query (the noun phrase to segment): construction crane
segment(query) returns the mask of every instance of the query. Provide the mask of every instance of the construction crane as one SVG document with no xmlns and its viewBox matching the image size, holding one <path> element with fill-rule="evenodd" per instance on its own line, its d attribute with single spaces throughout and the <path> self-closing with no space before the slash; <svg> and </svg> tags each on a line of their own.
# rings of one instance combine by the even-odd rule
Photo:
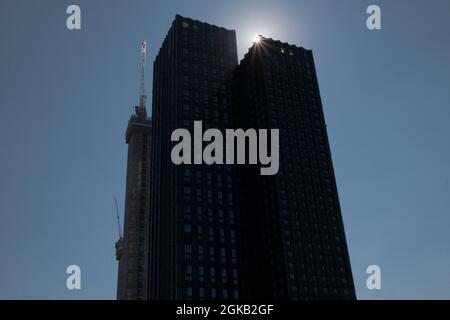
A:
<svg viewBox="0 0 450 320">
<path fill-rule="evenodd" d="M 116 260 L 120 261 L 122 254 L 122 244 L 123 240 L 122 239 L 122 235 L 120 221 L 118 205 L 117 199 L 115 196 L 116 220 L 117 218 L 118 227 L 119 239 L 116 243 L 115 245 L 116 251 Z"/>
<path fill-rule="evenodd" d="M 147 96 L 145 92 L 145 69 L 146 63 L 147 47 L 147 43 L 144 39 L 141 43 L 140 52 L 140 91 L 139 106 L 136 107 L 136 113 L 138 116 L 145 117 L 147 116 L 146 107 L 146 102 Z"/>
<path fill-rule="evenodd" d="M 117 199 L 115 196 L 115 203 L 116 213 L 116 217 L 118 225 L 118 227 L 119 239 L 123 238 L 122 237 L 120 221 L 118 205 Z"/>
</svg>

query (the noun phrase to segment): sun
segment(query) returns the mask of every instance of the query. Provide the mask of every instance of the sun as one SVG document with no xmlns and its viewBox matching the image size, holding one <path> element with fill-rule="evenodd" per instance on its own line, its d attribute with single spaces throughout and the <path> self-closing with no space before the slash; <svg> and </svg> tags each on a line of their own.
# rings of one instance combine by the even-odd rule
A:
<svg viewBox="0 0 450 320">
<path fill-rule="evenodd" d="M 253 39 L 254 43 L 259 43 L 261 40 L 261 36 L 259 35 L 255 35 Z"/>
</svg>

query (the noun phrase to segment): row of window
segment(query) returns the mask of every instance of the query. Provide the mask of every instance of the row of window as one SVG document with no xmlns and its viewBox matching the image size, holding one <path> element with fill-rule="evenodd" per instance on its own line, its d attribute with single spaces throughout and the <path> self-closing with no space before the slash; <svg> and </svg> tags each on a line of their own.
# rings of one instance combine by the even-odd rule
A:
<svg viewBox="0 0 450 320">
<path fill-rule="evenodd" d="M 198 290 L 198 298 L 202 299 L 205 298 L 209 298 L 230 299 L 239 299 L 239 293 L 237 289 L 235 289 L 229 292 L 229 290 L 227 289 L 222 289 L 220 293 L 221 293 L 220 296 L 216 288 L 212 288 L 205 290 L 205 288 L 201 286 Z M 191 287 L 186 287 L 185 290 L 185 298 L 190 299 L 194 298 L 193 297 L 193 288 Z M 207 293 L 208 295 L 204 294 Z"/>
</svg>

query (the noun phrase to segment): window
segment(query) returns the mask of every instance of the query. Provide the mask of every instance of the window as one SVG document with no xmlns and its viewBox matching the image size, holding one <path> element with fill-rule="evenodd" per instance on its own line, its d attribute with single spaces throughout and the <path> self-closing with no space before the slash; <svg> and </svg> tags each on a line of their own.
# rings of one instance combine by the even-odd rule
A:
<svg viewBox="0 0 450 320">
<path fill-rule="evenodd" d="M 213 227 L 209 227 L 209 239 L 210 241 L 214 241 L 214 231 Z"/>
<path fill-rule="evenodd" d="M 192 281 L 192 267 L 191 265 L 187 265 L 186 268 L 185 280 L 188 281 Z"/>
<path fill-rule="evenodd" d="M 204 281 L 204 267 L 202 266 L 200 266 L 198 270 L 199 277 L 199 281 L 202 282 Z"/>
<path fill-rule="evenodd" d="M 187 201 L 191 199 L 191 189 L 189 187 L 185 187 L 184 190 L 184 199 Z"/>
</svg>

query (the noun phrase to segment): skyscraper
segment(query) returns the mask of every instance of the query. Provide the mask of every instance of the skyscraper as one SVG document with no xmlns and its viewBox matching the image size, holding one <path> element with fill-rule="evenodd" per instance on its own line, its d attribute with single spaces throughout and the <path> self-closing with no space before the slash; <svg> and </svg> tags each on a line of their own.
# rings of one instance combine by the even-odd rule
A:
<svg viewBox="0 0 450 320">
<path fill-rule="evenodd" d="M 117 299 L 136 300 L 147 299 L 148 278 L 149 270 L 148 264 L 149 250 L 150 198 L 151 138 L 152 124 L 150 119 L 147 115 L 145 87 L 145 64 L 147 44 L 144 40 L 141 45 L 141 88 L 139 105 L 135 107 L 135 112 L 129 120 L 126 132 L 125 139 L 128 146 L 128 154 L 126 184 L 124 223 L 124 236 L 116 244 L 116 259 L 119 261 Z"/>
<path fill-rule="evenodd" d="M 260 36 L 238 66 L 235 31 L 226 29 L 177 15 L 154 62 L 152 120 L 147 119 L 145 108 L 137 108 L 127 128 L 127 142 L 129 146 L 125 218 L 125 237 L 118 245 L 119 267 L 119 298 L 132 299 L 355 299 L 355 293 L 326 128 L 312 51 Z M 203 129 L 279 129 L 279 172 L 271 176 L 262 176 L 258 165 L 192 164 L 175 165 L 171 158 L 172 147 L 177 143 L 170 141 L 174 130 L 184 128 L 193 133 L 194 121 L 202 121 Z M 203 148 L 194 144 L 191 154 L 202 153 Z"/>
<path fill-rule="evenodd" d="M 234 93 L 234 123 L 243 128 L 276 128 L 280 130 L 280 165 L 278 174 L 273 176 L 261 176 L 255 166 L 241 167 L 238 175 L 238 188 L 240 195 L 240 230 L 242 291 L 242 295 L 249 298 L 306 299 L 355 299 L 355 292 L 328 139 L 312 51 L 259 36 L 240 64 L 233 81 Z"/>
<path fill-rule="evenodd" d="M 171 162 L 171 134 L 175 129 L 185 128 L 191 131 L 195 120 L 202 120 L 204 128 L 225 128 L 232 125 L 231 119 L 228 88 L 226 82 L 237 65 L 236 32 L 177 15 L 154 62 L 153 105 L 152 185 L 150 232 L 150 264 L 149 299 L 230 299 L 239 297 L 235 212 L 236 208 L 234 179 L 231 166 L 186 165 L 176 166 Z"/>
</svg>

